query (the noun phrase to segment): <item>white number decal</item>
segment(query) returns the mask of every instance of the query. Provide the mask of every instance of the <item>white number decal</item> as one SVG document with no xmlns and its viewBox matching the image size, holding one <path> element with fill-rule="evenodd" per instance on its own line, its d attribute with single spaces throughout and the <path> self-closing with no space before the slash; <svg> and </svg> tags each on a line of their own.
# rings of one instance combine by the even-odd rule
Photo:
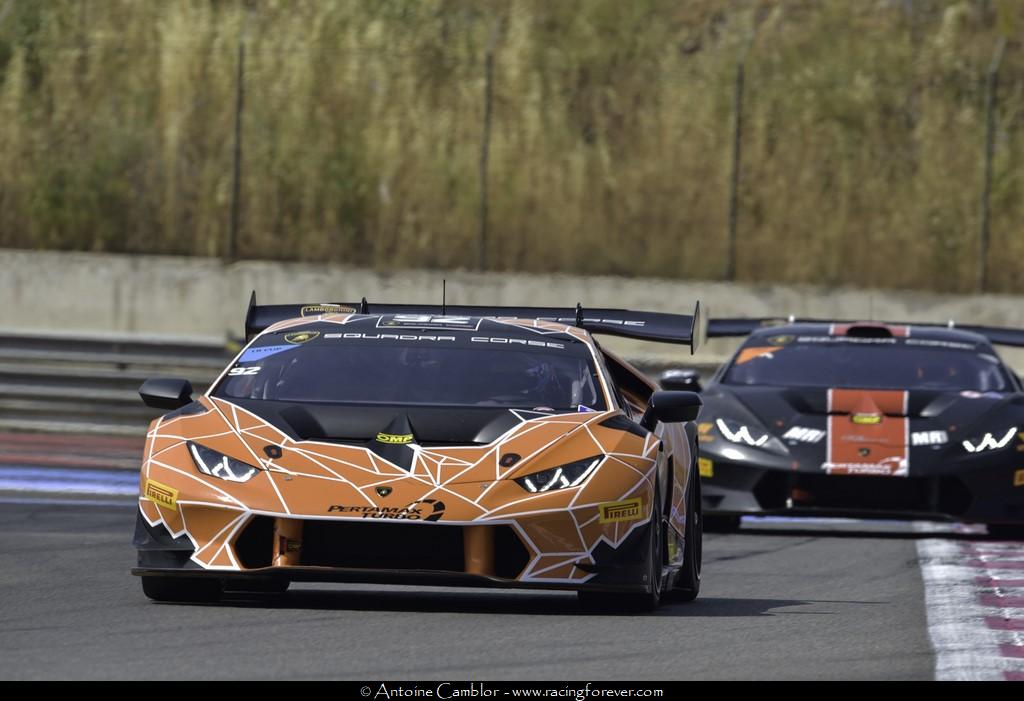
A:
<svg viewBox="0 0 1024 701">
<path fill-rule="evenodd" d="M 254 366 L 252 367 L 238 367 L 230 369 L 228 374 L 231 376 L 254 375 L 258 374 L 262 368 L 258 366 Z"/>
</svg>

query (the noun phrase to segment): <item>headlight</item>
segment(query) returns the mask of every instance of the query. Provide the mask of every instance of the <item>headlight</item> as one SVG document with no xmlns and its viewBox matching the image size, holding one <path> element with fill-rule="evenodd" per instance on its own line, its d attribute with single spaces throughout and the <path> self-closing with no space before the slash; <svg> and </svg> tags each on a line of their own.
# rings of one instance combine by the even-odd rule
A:
<svg viewBox="0 0 1024 701">
<path fill-rule="evenodd" d="M 246 482 L 258 472 L 258 468 L 229 457 L 211 449 L 189 441 L 188 446 L 197 468 L 201 473 L 234 482 Z"/>
<path fill-rule="evenodd" d="M 593 471 L 603 458 L 603 456 L 596 456 L 557 467 L 534 473 L 523 477 L 515 478 L 515 482 L 530 493 L 538 493 L 561 489 L 580 485 Z"/>
<path fill-rule="evenodd" d="M 723 437 L 732 442 L 755 447 L 760 447 L 767 443 L 770 437 L 768 433 L 760 429 L 752 428 L 734 421 L 718 418 L 716 424 Z"/>
<path fill-rule="evenodd" d="M 963 440 L 962 444 L 965 450 L 970 453 L 975 453 L 1004 448 L 1010 443 L 1017 431 L 1017 427 L 1012 427 L 1003 434 L 999 434 L 987 433 L 982 437 L 971 440 Z"/>
</svg>

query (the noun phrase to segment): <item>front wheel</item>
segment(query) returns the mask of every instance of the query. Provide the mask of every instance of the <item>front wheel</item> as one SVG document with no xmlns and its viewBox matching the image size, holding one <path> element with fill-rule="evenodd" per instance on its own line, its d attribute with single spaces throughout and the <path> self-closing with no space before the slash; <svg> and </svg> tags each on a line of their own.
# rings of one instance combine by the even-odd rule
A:
<svg viewBox="0 0 1024 701">
<path fill-rule="evenodd" d="M 686 525 L 684 536 L 684 557 L 682 566 L 678 574 L 674 591 L 675 596 L 679 601 L 688 602 L 696 599 L 700 591 L 702 559 L 702 541 L 704 521 L 702 514 L 702 502 L 699 478 L 694 470 L 691 479 L 695 480 L 688 499 L 688 509 Z"/>
<path fill-rule="evenodd" d="M 617 593 L 597 592 L 584 590 L 577 592 L 578 601 L 585 609 L 593 611 L 612 611 L 648 612 L 657 609 L 661 602 L 664 564 L 664 540 L 666 524 L 659 507 L 661 502 L 660 488 L 655 491 L 655 498 L 652 504 L 652 512 L 648 527 L 648 557 L 647 580 L 650 586 L 650 591 L 641 593 Z"/>
<path fill-rule="evenodd" d="M 221 583 L 218 579 L 206 578 L 166 577 L 154 576 L 142 576 L 142 588 L 145 595 L 152 600 L 162 602 L 197 603 L 207 603 L 219 601 L 223 592 Z"/>
</svg>

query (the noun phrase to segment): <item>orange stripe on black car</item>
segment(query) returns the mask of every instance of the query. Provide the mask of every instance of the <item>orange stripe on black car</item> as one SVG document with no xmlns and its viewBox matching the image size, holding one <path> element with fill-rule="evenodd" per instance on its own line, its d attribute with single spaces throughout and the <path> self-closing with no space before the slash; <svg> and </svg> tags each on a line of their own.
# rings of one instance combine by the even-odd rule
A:
<svg viewBox="0 0 1024 701">
<path fill-rule="evenodd" d="M 907 476 L 909 465 L 909 420 L 906 415 L 908 392 L 896 390 L 869 390 L 833 389 L 828 391 L 828 445 L 826 461 L 822 467 L 830 474 L 853 474 L 899 476 Z"/>
</svg>

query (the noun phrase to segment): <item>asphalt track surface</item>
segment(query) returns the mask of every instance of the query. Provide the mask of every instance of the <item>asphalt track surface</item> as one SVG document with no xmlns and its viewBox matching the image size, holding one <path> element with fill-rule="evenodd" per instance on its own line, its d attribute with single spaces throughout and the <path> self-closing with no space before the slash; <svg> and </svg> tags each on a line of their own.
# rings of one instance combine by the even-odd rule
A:
<svg viewBox="0 0 1024 701">
<path fill-rule="evenodd" d="M 339 678 L 369 681 L 411 679 L 463 680 L 542 679 L 591 681 L 641 679 L 932 679 L 936 663 L 929 641 L 915 533 L 911 524 L 850 522 L 795 524 L 788 522 L 745 524 L 742 533 L 706 537 L 703 592 L 693 604 L 670 603 L 654 614 L 587 614 L 569 593 L 343 585 L 295 585 L 285 596 L 260 598 L 236 596 L 216 605 L 154 604 L 143 596 L 138 579 L 128 574 L 136 556 L 130 544 L 135 506 L 122 498 L 33 499 L 24 497 L 0 499 L 0 550 L 5 556 L 0 578 L 0 678 L 262 679 Z"/>
</svg>

